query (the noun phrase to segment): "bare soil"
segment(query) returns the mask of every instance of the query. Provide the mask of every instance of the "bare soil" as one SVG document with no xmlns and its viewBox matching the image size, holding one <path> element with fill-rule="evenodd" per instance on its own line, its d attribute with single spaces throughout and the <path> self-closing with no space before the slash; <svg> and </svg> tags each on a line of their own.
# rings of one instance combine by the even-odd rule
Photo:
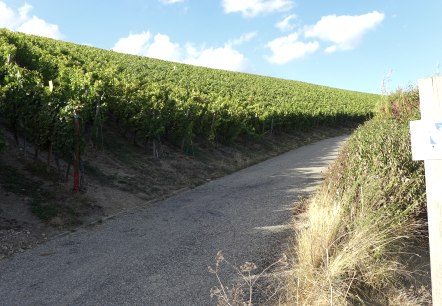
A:
<svg viewBox="0 0 442 306">
<path fill-rule="evenodd" d="M 42 152 L 34 159 L 34 148 L 28 143 L 24 149 L 24 139 L 20 139 L 17 146 L 12 136 L 5 128 L 0 127 L 2 133 L 6 136 L 8 145 L 0 154 L 0 260 L 70 231 L 74 231 L 81 226 L 97 226 L 105 219 L 126 211 L 169 197 L 176 193 L 199 185 L 303 145 L 327 138 L 348 133 L 349 129 L 339 129 L 323 128 L 305 132 L 280 133 L 253 139 L 244 139 L 230 146 L 199 144 L 194 144 L 191 154 L 186 154 L 177 146 L 162 144 L 162 158 L 153 158 L 151 147 L 132 143 L 111 130 L 105 133 L 103 149 L 94 148 L 93 144 L 88 144 L 83 157 L 83 191 L 79 193 L 72 193 L 72 168 L 66 180 L 65 174 L 68 166 L 65 162 L 59 162 L 60 169 L 52 159 L 48 169 L 47 164 L 47 152 Z"/>
</svg>

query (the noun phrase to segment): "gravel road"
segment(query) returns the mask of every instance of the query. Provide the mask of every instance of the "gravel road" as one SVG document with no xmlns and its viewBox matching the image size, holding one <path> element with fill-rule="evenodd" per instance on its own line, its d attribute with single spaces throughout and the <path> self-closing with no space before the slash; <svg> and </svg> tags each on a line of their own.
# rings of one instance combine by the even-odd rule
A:
<svg viewBox="0 0 442 306">
<path fill-rule="evenodd" d="M 320 183 L 322 172 L 336 156 L 346 137 L 337 137 L 318 142 L 289 152 L 277 157 L 146 207 L 122 214 L 93 227 L 85 228 L 61 237 L 10 258 L 0 261 L 0 305 L 212 305 L 217 303 L 210 299 L 210 288 L 216 285 L 216 278 L 208 272 L 208 266 L 213 265 L 216 253 L 221 250 L 230 262 L 240 264 L 250 260 L 260 266 L 279 258 L 291 232 L 286 225 L 291 220 L 293 203 L 301 196 L 306 196 Z M 233 280 L 225 279 L 227 284 Z"/>
</svg>

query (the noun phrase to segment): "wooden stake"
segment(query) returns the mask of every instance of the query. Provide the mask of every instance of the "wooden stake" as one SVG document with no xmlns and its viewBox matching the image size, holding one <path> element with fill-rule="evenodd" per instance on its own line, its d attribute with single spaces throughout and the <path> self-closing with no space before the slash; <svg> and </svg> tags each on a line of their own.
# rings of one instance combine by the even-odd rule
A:
<svg viewBox="0 0 442 306">
<path fill-rule="evenodd" d="M 47 173 L 50 173 L 50 167 L 52 159 L 52 143 L 50 143 L 48 147 L 47 162 Z"/>
<path fill-rule="evenodd" d="M 80 166 L 80 117 L 77 112 L 78 111 L 74 111 L 74 147 L 75 145 L 74 152 L 74 186 L 73 191 L 75 192 L 79 192 L 80 190 L 80 170 L 79 172 Z"/>
</svg>

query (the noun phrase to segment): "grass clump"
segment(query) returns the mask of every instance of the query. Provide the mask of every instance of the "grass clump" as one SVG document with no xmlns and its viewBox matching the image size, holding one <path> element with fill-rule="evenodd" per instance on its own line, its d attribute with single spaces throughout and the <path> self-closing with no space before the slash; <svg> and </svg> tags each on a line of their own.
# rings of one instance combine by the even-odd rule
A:
<svg viewBox="0 0 442 306">
<path fill-rule="evenodd" d="M 0 188 L 7 192 L 10 192 L 23 197 L 30 206 L 31 211 L 40 219 L 45 222 L 56 225 L 59 223 L 58 219 L 63 219 L 63 223 L 70 224 L 79 224 L 78 213 L 73 208 L 66 204 L 66 196 L 64 199 L 58 195 L 55 190 L 49 190 L 42 186 L 42 181 L 30 178 L 26 175 L 15 168 L 0 161 Z M 37 171 L 36 168 L 24 167 L 33 171 Z M 57 223 L 53 221 L 57 219 Z"/>
<path fill-rule="evenodd" d="M 296 263 L 292 273 L 289 278 L 288 304 L 301 305 L 361 305 L 373 303 L 384 305 L 392 305 L 400 301 L 400 305 L 410 305 L 419 300 L 421 305 L 429 300 L 418 299 L 410 293 L 410 284 L 415 276 L 407 264 L 422 251 L 412 247 L 425 240 L 425 213 L 425 190 L 423 162 L 411 161 L 411 149 L 408 122 L 418 116 L 418 93 L 415 88 L 404 91 L 400 90 L 384 99 L 380 105 L 378 115 L 355 131 L 330 169 L 322 187 L 310 201 L 304 213 L 299 216 L 304 225 L 297 233 L 296 242 L 294 248 Z"/>
</svg>

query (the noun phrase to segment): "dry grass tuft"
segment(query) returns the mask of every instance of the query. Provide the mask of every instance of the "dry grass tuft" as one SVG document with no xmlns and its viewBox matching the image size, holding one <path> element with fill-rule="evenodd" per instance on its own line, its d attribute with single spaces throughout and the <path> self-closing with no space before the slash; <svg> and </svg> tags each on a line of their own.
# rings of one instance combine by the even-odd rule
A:
<svg viewBox="0 0 442 306">
<path fill-rule="evenodd" d="M 253 262 L 244 262 L 239 268 L 226 260 L 222 252 L 220 250 L 215 257 L 215 267 L 208 266 L 209 273 L 214 274 L 218 282 L 218 286 L 212 288 L 210 292 L 211 298 L 216 300 L 218 306 L 250 306 L 255 304 L 266 305 L 275 303 L 275 300 L 279 300 L 279 296 L 282 291 L 274 280 L 272 273 L 276 267 L 277 270 L 288 266 L 287 257 L 284 253 L 281 258 L 266 267 L 259 272 L 256 272 L 258 268 Z M 220 275 L 221 269 L 224 264 L 224 270 L 232 270 L 239 277 L 239 281 L 229 286 L 221 279 Z"/>
<path fill-rule="evenodd" d="M 295 261 L 294 267 L 288 279 L 287 305 L 430 305 L 429 290 L 424 286 L 410 286 L 419 282 L 414 279 L 415 275 L 408 263 L 419 257 L 408 245 L 427 239 L 422 234 L 426 222 L 422 217 L 425 210 L 425 192 L 422 163 L 411 161 L 408 128 L 408 121 L 416 114 L 416 107 L 419 105 L 415 89 L 408 92 L 400 91 L 387 98 L 381 108 L 383 113 L 356 131 L 343 150 L 335 163 L 330 169 L 322 188 L 309 202 L 303 217 L 303 225 L 297 225 L 298 230 L 293 250 Z"/>
</svg>

